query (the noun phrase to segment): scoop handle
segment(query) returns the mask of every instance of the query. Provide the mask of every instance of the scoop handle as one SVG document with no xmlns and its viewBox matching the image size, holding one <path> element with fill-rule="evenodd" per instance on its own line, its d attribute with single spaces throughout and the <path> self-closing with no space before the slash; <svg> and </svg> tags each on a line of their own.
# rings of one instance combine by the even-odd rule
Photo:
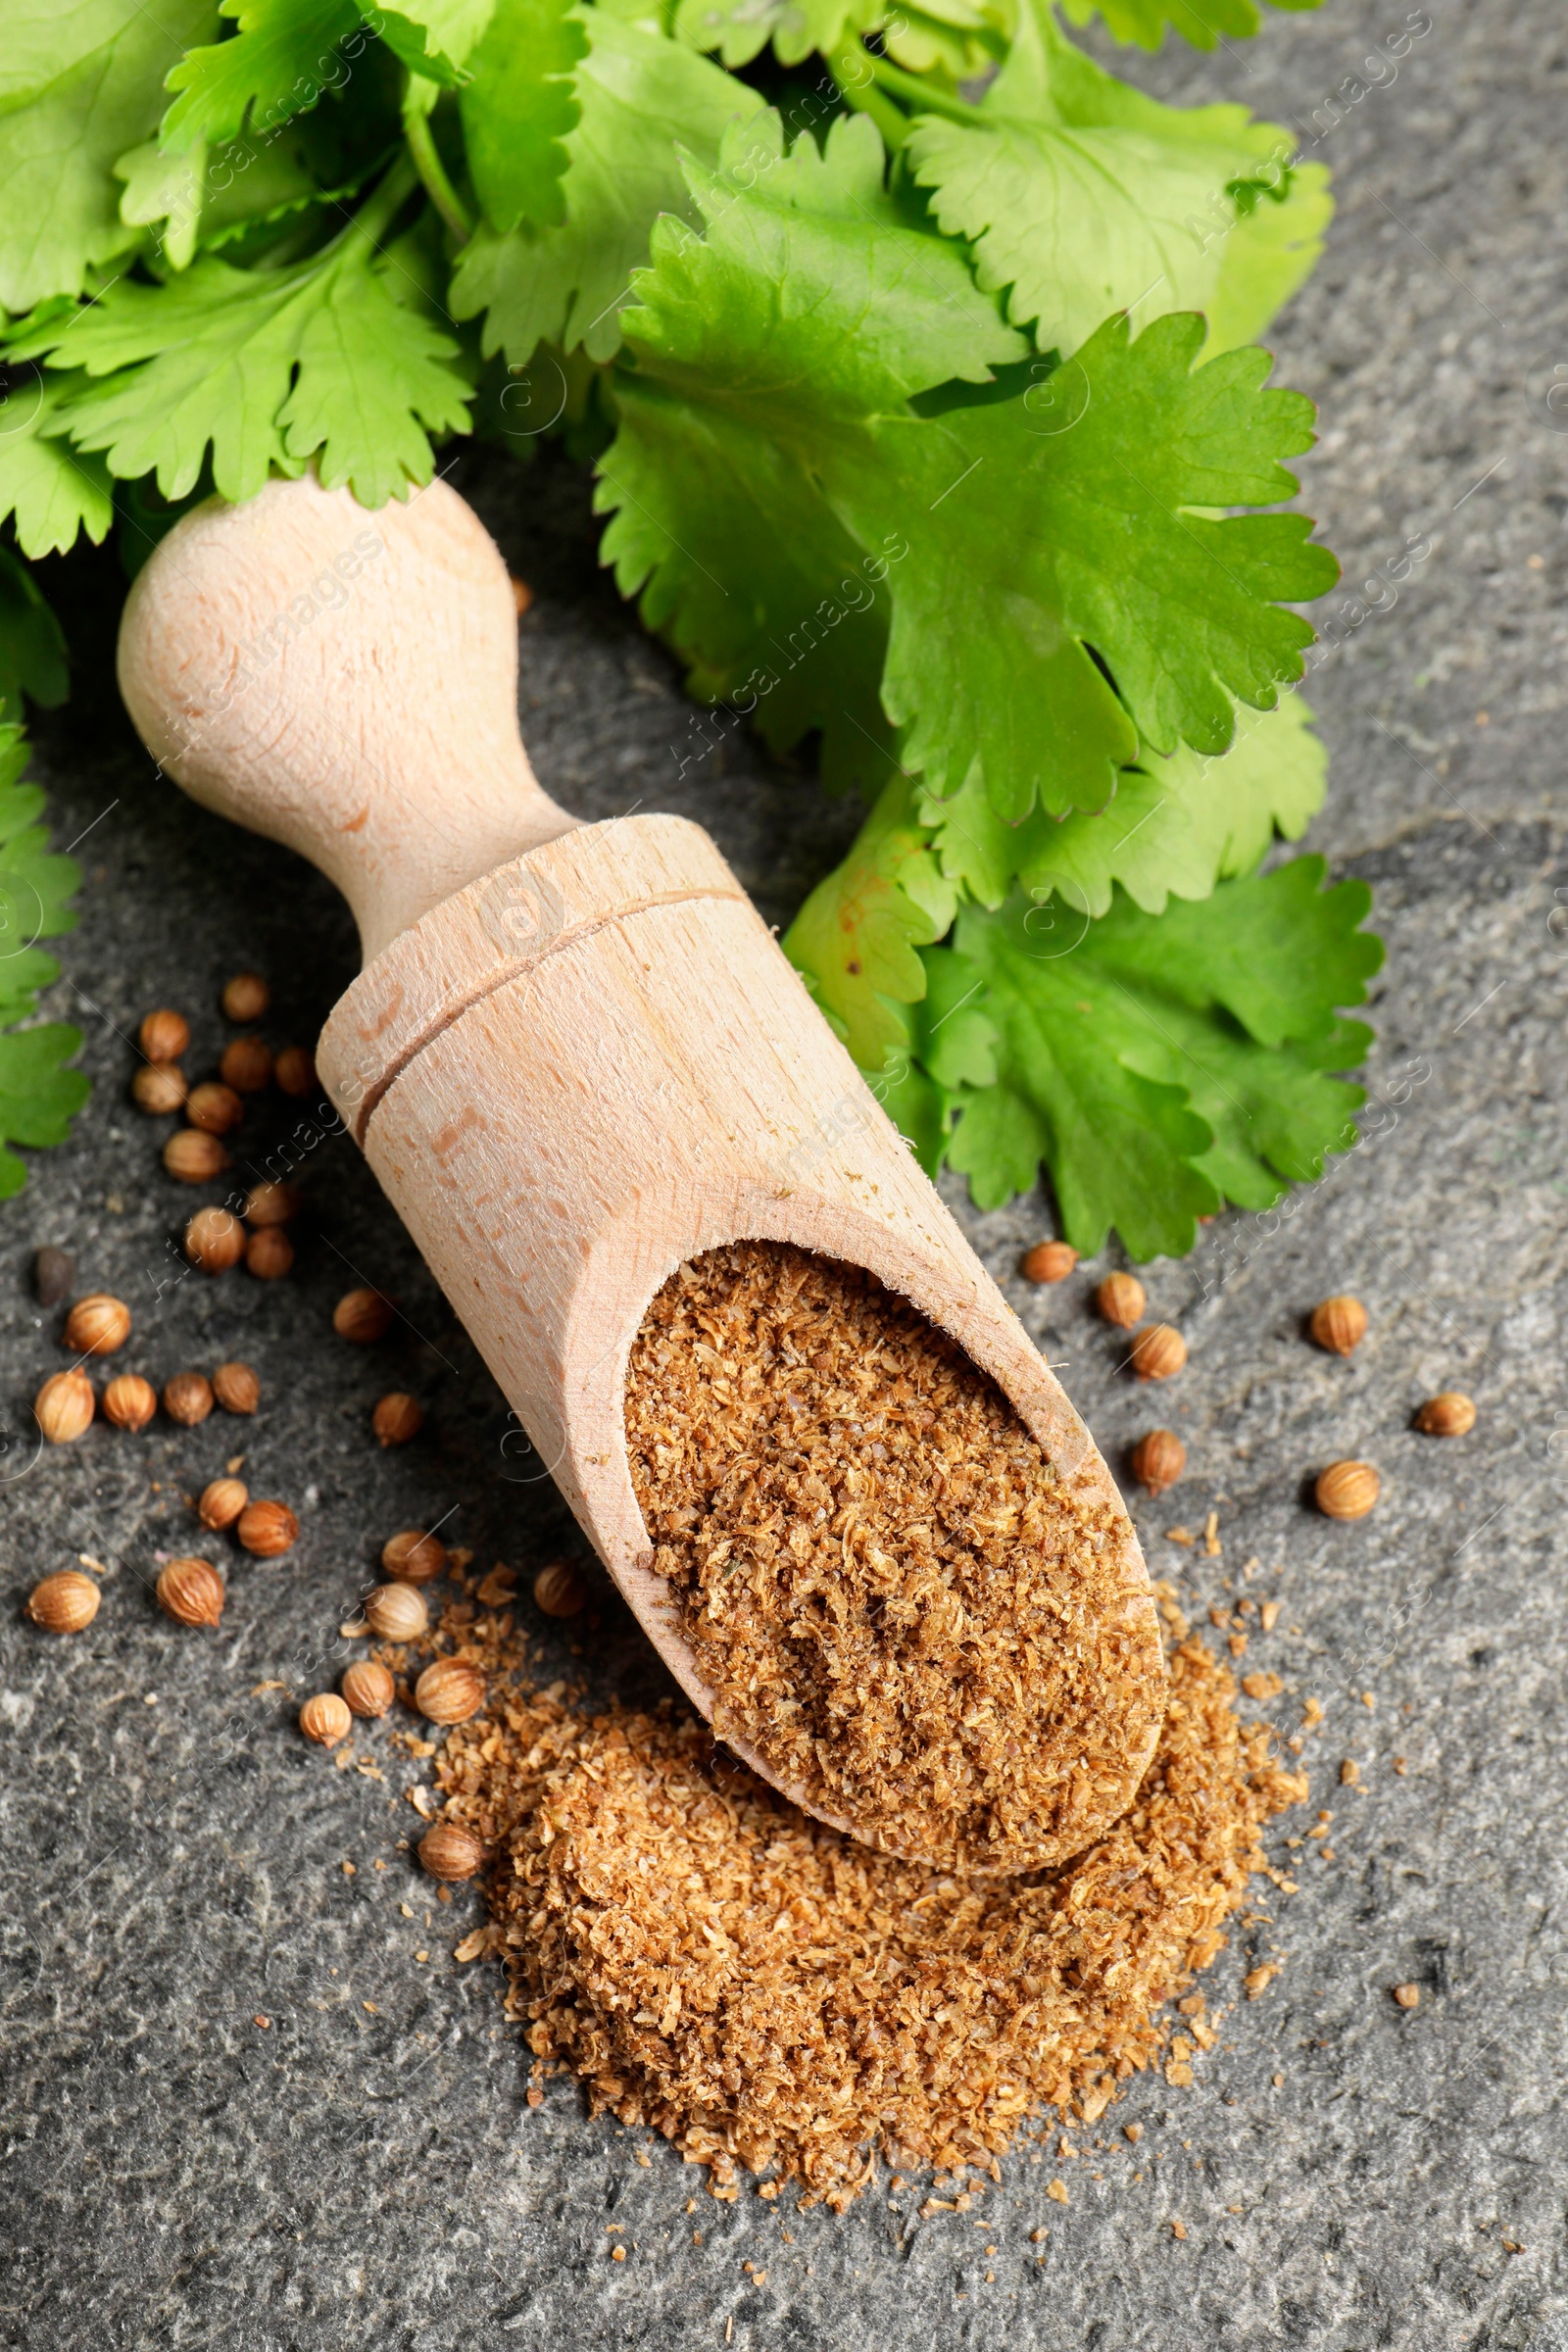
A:
<svg viewBox="0 0 1568 2352">
<path fill-rule="evenodd" d="M 156 759 L 202 805 L 301 853 L 338 885 L 353 907 L 367 963 L 428 909 L 493 868 L 570 830 L 576 822 L 538 786 L 520 737 L 516 710 L 517 645 L 515 597 L 498 549 L 466 503 L 440 480 L 373 513 L 311 477 L 272 481 L 242 507 L 212 499 L 185 515 L 156 550 L 133 584 L 120 633 L 119 680 L 133 722 Z"/>
</svg>

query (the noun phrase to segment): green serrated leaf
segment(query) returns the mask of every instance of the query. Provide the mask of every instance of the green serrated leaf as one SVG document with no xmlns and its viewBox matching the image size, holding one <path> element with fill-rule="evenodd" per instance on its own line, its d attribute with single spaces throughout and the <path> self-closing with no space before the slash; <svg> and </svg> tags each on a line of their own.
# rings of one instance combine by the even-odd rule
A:
<svg viewBox="0 0 1568 2352">
<path fill-rule="evenodd" d="M 354 0 L 221 0 L 221 14 L 238 26 L 230 37 L 191 49 L 168 75 L 168 88 L 176 94 L 159 128 L 159 145 L 172 157 L 236 140 L 247 130 L 258 138 L 271 133 L 347 80 L 355 54 L 369 40 Z"/>
<path fill-rule="evenodd" d="M 697 49 L 718 52 L 726 68 L 736 69 L 749 63 L 770 42 L 782 64 L 798 64 L 816 51 L 831 57 L 853 36 L 876 24 L 887 12 L 885 0 L 679 0 L 674 20 L 677 35 Z"/>
<path fill-rule="evenodd" d="M 566 210 L 562 181 L 569 160 L 564 142 L 581 118 L 572 80 L 575 67 L 587 53 L 588 41 L 580 17 L 570 13 L 570 0 L 502 0 L 471 59 L 472 75 L 460 100 L 468 171 L 491 227 L 505 233 L 525 221 L 538 230 L 564 222 Z"/>
<path fill-rule="evenodd" d="M 0 523 L 12 518 L 18 543 L 24 555 L 34 558 L 68 550 L 83 530 L 94 544 L 104 540 L 113 518 L 113 490 L 108 473 L 100 458 L 75 451 L 66 437 L 62 410 L 70 398 L 74 378 L 47 378 L 35 364 L 13 367 L 0 408 Z"/>
<path fill-rule="evenodd" d="M 1315 267 L 1335 209 L 1326 167 L 1320 164 L 1295 165 L 1279 194 L 1254 203 L 1222 241 L 1217 282 L 1206 303 L 1210 352 L 1233 349 L 1259 336 Z"/>
<path fill-rule="evenodd" d="M 1254 0 L 1063 0 L 1064 12 L 1072 23 L 1086 24 L 1098 14 L 1114 39 L 1154 51 L 1160 47 L 1167 24 L 1199 50 L 1211 50 L 1224 38 L 1249 38 L 1257 32 L 1261 19 Z M 1317 8 L 1322 0 L 1270 0 L 1283 11 L 1296 12 Z"/>
<path fill-rule="evenodd" d="M 944 871 L 989 907 L 999 906 L 1018 881 L 1037 903 L 1057 894 L 1066 907 L 1097 917 L 1107 912 L 1116 882 L 1141 908 L 1158 914 L 1171 897 L 1202 899 L 1218 880 L 1251 872 L 1277 834 L 1297 840 L 1323 802 L 1327 756 L 1309 728 L 1311 712 L 1298 693 L 1285 696 L 1271 713 L 1238 708 L 1236 742 L 1223 756 L 1204 756 L 1181 747 L 1166 759 L 1146 750 L 1141 766 L 1121 770 L 1112 801 L 1102 810 L 1054 819 L 1038 810 L 1014 826 L 998 817 L 977 778 L 947 801 L 922 792 L 917 812 L 932 831 Z"/>
<path fill-rule="evenodd" d="M 66 1024 L 48 1024 L 15 1031 L 0 1037 L 0 1136 L 33 1149 L 54 1147 L 68 1140 L 72 1118 L 83 1107 L 90 1092 L 90 1082 L 81 1071 L 65 1066 L 82 1046 L 81 1032 Z M 12 1198 L 24 1189 L 27 1174 L 26 1164 L 11 1150 L 0 1149 L 0 1199 Z"/>
<path fill-rule="evenodd" d="M 574 78 L 581 119 L 565 140 L 564 221 L 541 230 L 524 223 L 503 234 L 482 225 L 464 250 L 454 272 L 451 309 L 460 320 L 482 316 L 485 356 L 503 349 L 514 364 L 524 367 L 543 340 L 602 362 L 617 351 L 632 273 L 647 258 L 651 228 L 661 213 L 696 220 L 677 151 L 715 161 L 726 126 L 760 112 L 761 97 L 684 45 L 588 7 L 573 13 L 590 45 Z"/>
<path fill-rule="evenodd" d="M 32 1012 L 39 990 L 59 978 L 59 961 L 36 942 L 74 929 L 77 917 L 72 899 L 80 879 L 74 859 L 49 852 L 47 829 L 38 821 L 45 799 L 40 789 L 22 781 L 28 755 L 20 726 L 0 721 L 0 1022 L 11 1023 Z M 0 1138 L 37 1148 L 65 1141 L 71 1119 L 86 1100 L 89 1083 L 81 1073 L 62 1066 L 81 1046 L 75 1029 L 54 1024 L 0 1035 Z M 26 1165 L 10 1151 L 0 1150 L 0 1198 L 12 1197 L 25 1183 Z M 5 670 L 8 639 L 3 603 L 4 566 L 0 564 L 0 674 Z"/>
<path fill-rule="evenodd" d="M 218 23 L 212 0 L 171 0 L 151 12 L 129 0 L 82 0 L 65 12 L 40 0 L 13 0 L 6 12 L 0 70 L 0 308 L 24 314 L 50 296 L 82 292 L 95 269 L 107 265 L 137 242 L 137 231 L 122 220 L 114 162 L 155 130 L 163 106 L 164 77 L 191 42 L 206 38 Z"/>
<path fill-rule="evenodd" d="M 28 569 L 7 550 L 0 547 L 0 721 L 19 722 L 24 695 L 44 708 L 55 708 L 65 701 L 69 688 L 66 643 L 58 621 L 38 589 Z"/>
</svg>

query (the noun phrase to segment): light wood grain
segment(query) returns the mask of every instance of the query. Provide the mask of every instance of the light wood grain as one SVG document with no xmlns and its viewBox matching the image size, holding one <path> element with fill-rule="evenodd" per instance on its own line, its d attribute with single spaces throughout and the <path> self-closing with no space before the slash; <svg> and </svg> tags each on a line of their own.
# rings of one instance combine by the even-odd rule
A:
<svg viewBox="0 0 1568 2352">
<path fill-rule="evenodd" d="M 1090 1434 L 706 834 L 683 819 L 646 815 L 578 828 L 534 784 L 514 719 L 515 632 L 506 573 L 473 516 L 443 485 L 372 517 L 307 482 L 274 485 L 249 508 L 200 510 L 178 527 L 140 577 L 121 645 L 125 697 L 149 745 L 203 801 L 302 850 L 343 884 L 359 915 L 369 960 L 322 1032 L 318 1063 L 325 1083 L 526 1432 L 496 1466 L 501 1478 L 553 1477 L 674 1676 L 705 1714 L 711 1706 L 652 1558 L 627 1461 L 622 1398 L 631 1345 L 651 1298 L 682 1261 L 736 1238 L 777 1239 L 865 1267 L 949 1333 L 996 1379 L 1069 1485 L 1118 1513 L 1118 1593 L 1111 1610 L 1150 1660 L 1160 1649 L 1152 1594 L 1135 1535 Z M 214 691 L 285 587 L 368 519 L 383 543 L 376 587 L 304 630 L 244 693 Z M 1105 1819 L 1127 1802 L 1158 1734 L 1153 1713 L 1129 1743 L 1129 1773 Z"/>
</svg>

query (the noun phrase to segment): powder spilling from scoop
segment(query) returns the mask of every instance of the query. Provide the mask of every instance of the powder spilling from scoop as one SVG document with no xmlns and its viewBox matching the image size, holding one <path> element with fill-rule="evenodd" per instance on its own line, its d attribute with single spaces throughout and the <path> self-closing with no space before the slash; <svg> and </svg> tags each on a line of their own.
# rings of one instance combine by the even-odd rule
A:
<svg viewBox="0 0 1568 2352">
<path fill-rule="evenodd" d="M 1053 2105 L 1094 2120 L 1127 2080 L 1163 2057 L 1168 2081 L 1188 2082 L 1194 2047 L 1214 2037 L 1199 2017 L 1167 2041 L 1158 2012 L 1217 1954 L 1253 1871 L 1263 1869 L 1262 1824 L 1306 1794 L 1305 1777 L 1281 1770 L 1266 1730 L 1237 1721 L 1231 1674 L 1196 1640 L 1174 1652 L 1169 1709 L 1155 1755 L 1131 1809 L 1089 1854 L 1051 1878 L 962 1880 L 876 1853 L 800 1813 L 714 1747 L 706 1726 L 680 1712 L 573 1714 L 555 1692 L 496 1694 L 486 1716 L 452 1733 L 437 1768 L 451 1818 L 475 1832 L 493 1853 L 485 1945 L 506 1959 L 509 2002 L 540 2063 L 561 2062 L 585 2080 L 594 2108 L 659 2131 L 712 2172 L 715 2194 L 732 2195 L 737 2166 L 800 2180 L 806 2199 L 844 2207 L 873 2177 L 878 2153 L 903 2166 L 990 2163 L 1028 2118 Z"/>
<path fill-rule="evenodd" d="M 1052 1867 L 1083 1848 L 1124 1809 L 1146 1766 L 1167 1695 L 1149 1595 L 1125 1515 L 1060 1477 L 999 1388 L 951 1340 L 863 1270 L 779 1244 L 748 1242 L 715 1250 L 678 1270 L 652 1303 L 631 1353 L 624 1402 L 633 1486 L 683 1631 L 713 1698 L 713 1730 L 750 1749 L 794 1796 L 888 1851 L 968 1870 Z"/>
</svg>

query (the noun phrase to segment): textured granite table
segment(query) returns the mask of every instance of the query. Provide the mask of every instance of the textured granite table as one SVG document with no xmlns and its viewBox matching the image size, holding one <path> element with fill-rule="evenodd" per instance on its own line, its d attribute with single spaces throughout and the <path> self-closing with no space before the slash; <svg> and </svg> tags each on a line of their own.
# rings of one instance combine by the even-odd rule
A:
<svg viewBox="0 0 1568 2352">
<path fill-rule="evenodd" d="M 125 1094 L 136 1017 L 160 1000 L 195 1008 L 194 1065 L 218 1049 L 217 984 L 240 964 L 274 975 L 279 1034 L 307 1038 L 352 971 L 350 929 L 327 889 L 282 855 L 230 836 L 153 780 L 114 705 L 99 566 L 69 570 L 77 699 L 38 736 L 61 840 L 82 832 L 90 878 L 56 1003 L 82 1023 L 96 1092 L 76 1137 L 0 1215 L 0 1396 L 13 1430 L 57 1347 L 24 1282 L 37 1242 L 69 1243 L 87 1281 L 135 1302 L 138 1361 L 158 1377 L 242 1352 L 267 1388 L 258 1420 L 0 1457 L 0 1868 L 7 2176 L 0 2340 L 19 2346 L 502 2352 L 503 2347 L 1040 2347 L 1567 2352 L 1564 1869 L 1565 1101 L 1562 611 L 1568 439 L 1545 395 L 1568 351 L 1564 242 L 1568 31 L 1551 0 L 1438 0 L 1391 87 L 1331 102 L 1402 11 L 1332 0 L 1319 17 L 1274 20 L 1256 48 L 1137 63 L 1150 86 L 1193 96 L 1222 88 L 1306 125 L 1338 172 L 1341 207 L 1324 269 L 1278 333 L 1285 374 L 1323 403 L 1306 491 L 1355 588 L 1414 540 L 1431 549 L 1396 594 L 1364 593 L 1311 689 L 1335 760 L 1318 845 L 1375 883 L 1388 948 L 1365 1142 L 1284 1217 L 1223 1219 L 1193 1262 L 1153 1268 L 1152 1302 L 1188 1331 L 1194 1361 L 1168 1402 L 1193 1455 L 1189 1485 L 1142 1518 L 1152 1556 L 1200 1620 L 1256 1555 L 1251 1591 L 1284 1599 L 1279 1630 L 1251 1651 L 1284 1674 L 1286 1725 L 1318 1696 L 1313 1803 L 1334 1813 L 1329 1843 L 1290 1855 L 1300 1889 L 1242 1932 L 1207 1982 L 1228 2015 L 1191 2091 L 1142 2080 L 1068 2159 L 1021 2151 L 975 2213 L 918 2220 L 919 2191 L 833 2216 L 711 2201 L 663 2144 L 587 2116 L 565 2082 L 533 2112 L 491 1968 L 451 1959 L 475 1898 L 438 1907 L 410 1862 L 409 1767 L 376 1729 L 356 1743 L 386 1777 L 339 1771 L 297 1739 L 287 1697 L 324 1681 L 341 1619 L 389 1530 L 418 1520 L 529 1573 L 575 1539 L 549 1486 L 529 1482 L 499 1398 L 349 1147 L 313 1155 L 310 1232 L 290 1283 L 172 1281 L 181 1203 Z M 524 720 L 545 784 L 584 814 L 679 806 L 710 823 L 771 915 L 782 915 L 847 836 L 848 814 L 734 741 L 675 781 L 686 717 L 670 668 L 597 575 L 583 484 L 552 457 L 523 471 L 476 453 L 459 472 L 539 599 L 524 627 Z M 305 1533 L 285 1562 L 240 1568 L 220 1638 L 176 1638 L 146 1590 L 157 1555 L 189 1541 L 185 1493 L 241 1450 L 252 1487 L 295 1501 Z M 1148 1417 L 1085 1304 L 1093 1271 L 1032 1296 L 1010 1272 L 1042 1205 L 977 1218 L 953 1195 L 971 1232 L 1116 1458 Z M 546 1666 L 632 1695 L 660 1686 L 603 1579 L 591 1617 L 546 1640 Z M 19 1618 L 30 1581 L 85 1552 L 106 1564 L 104 1608 L 86 1639 L 54 1644 Z M 1311 1470 L 1346 1450 L 1376 1457 L 1388 1491 L 1369 1523 L 1334 1527 L 1303 1504 Z M 334 1342 L 330 1303 L 359 1276 L 396 1291 L 407 1318 L 377 1350 Z M 1368 1300 L 1373 1332 L 1349 1364 L 1303 1345 L 1302 1312 L 1331 1287 Z M 370 1400 L 402 1384 L 427 1400 L 428 1435 L 394 1456 L 368 1443 Z M 1410 1433 L 1411 1406 L 1444 1384 L 1477 1395 L 1477 1432 L 1441 1447 Z M 1220 1558 L 1164 1539 L 1184 1521 L 1219 1512 Z M 1284 1957 L 1262 1999 L 1239 1997 L 1246 1969 Z"/>
</svg>

